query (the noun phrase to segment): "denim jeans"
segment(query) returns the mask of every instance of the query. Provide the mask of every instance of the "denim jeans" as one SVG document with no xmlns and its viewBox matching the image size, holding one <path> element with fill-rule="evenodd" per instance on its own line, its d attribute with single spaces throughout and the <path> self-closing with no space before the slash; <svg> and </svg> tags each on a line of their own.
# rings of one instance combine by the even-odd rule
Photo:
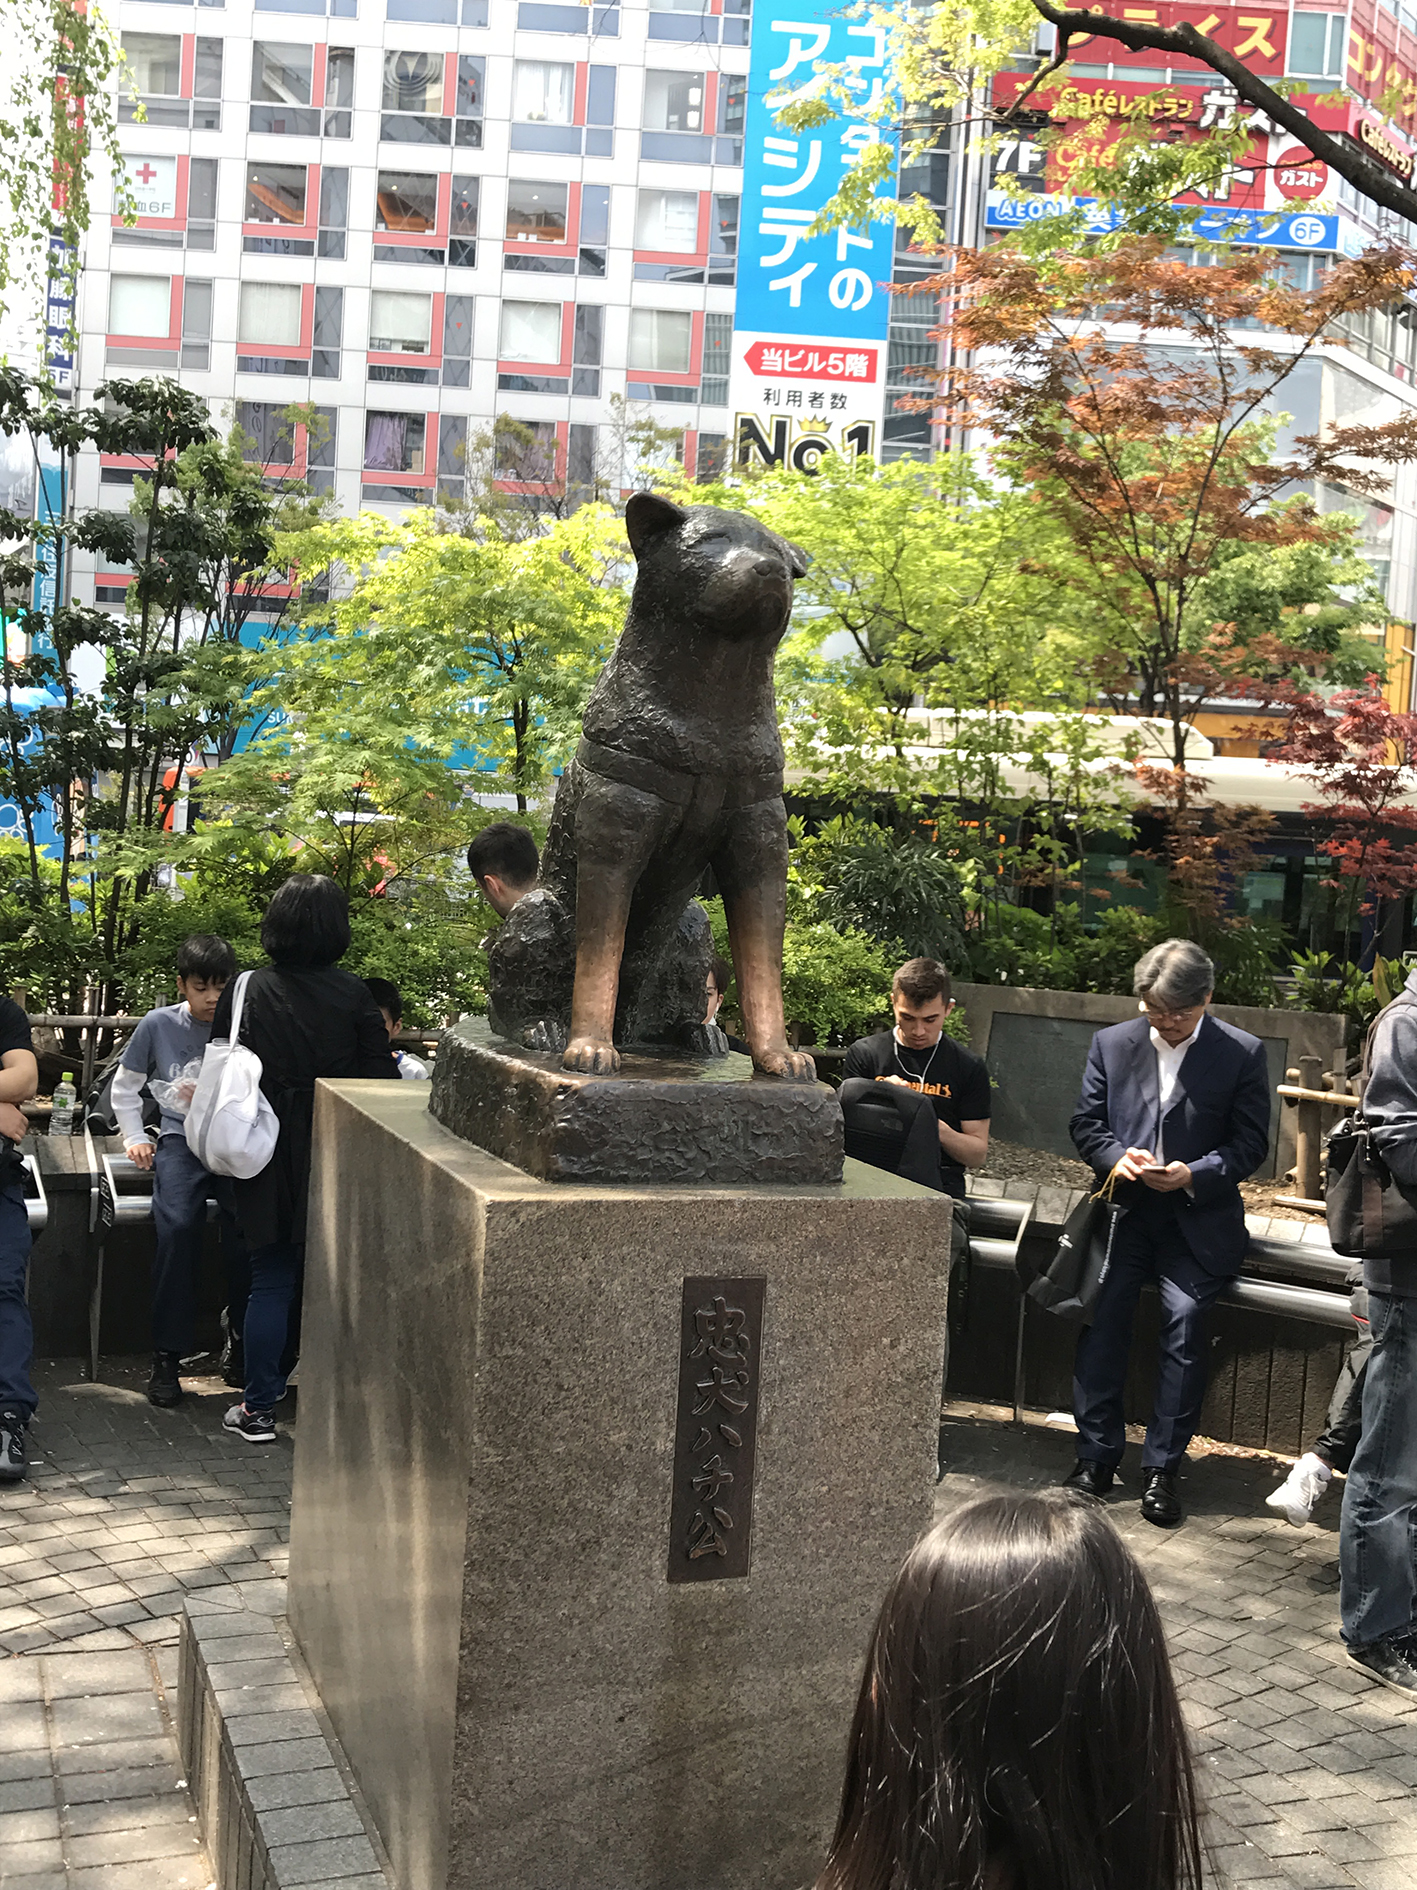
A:
<svg viewBox="0 0 1417 1890">
<path fill-rule="evenodd" d="M 298 1330 L 298 1304 L 303 1281 L 304 1243 L 278 1243 L 250 1250 L 251 1281 L 244 1322 L 245 1404 L 252 1411 L 268 1411 L 285 1395 L 287 1376 L 296 1361 L 291 1339 Z"/>
<path fill-rule="evenodd" d="M 1412 1631 L 1417 1585 L 1413 1557 L 1417 1546 L 1417 1300 L 1369 1291 L 1369 1315 L 1373 1346 L 1364 1383 L 1361 1438 L 1347 1476 L 1340 1530 L 1340 1608 L 1343 1639 L 1351 1645 L 1365 1645 Z"/>
<path fill-rule="evenodd" d="M 26 1298 L 27 1271 L 32 1242 L 21 1182 L 0 1189 L 0 1410 L 18 1411 L 28 1419 L 38 1404 L 30 1377 L 33 1348 L 33 1328 Z"/>
<path fill-rule="evenodd" d="M 191 1151 L 183 1135 L 166 1133 L 159 1138 L 154 1157 L 153 1213 L 156 1237 L 156 1252 L 152 1276 L 152 1333 L 154 1350 L 184 1354 L 191 1350 L 194 1335 L 196 1284 L 205 1238 L 208 1199 L 215 1199 L 220 1206 L 221 1239 L 230 1300 L 232 1275 L 244 1273 L 245 1251 L 228 1206 L 231 1182 L 209 1173 Z"/>
</svg>

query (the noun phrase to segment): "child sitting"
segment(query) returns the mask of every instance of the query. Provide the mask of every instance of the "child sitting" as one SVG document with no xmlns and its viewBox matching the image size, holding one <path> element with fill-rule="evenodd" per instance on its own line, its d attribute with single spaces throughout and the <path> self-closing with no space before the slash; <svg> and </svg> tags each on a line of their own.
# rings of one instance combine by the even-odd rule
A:
<svg viewBox="0 0 1417 1890">
<path fill-rule="evenodd" d="M 216 935 L 193 935 L 180 946 L 176 966 L 179 1003 L 154 1009 L 141 1020 L 123 1053 L 112 1089 L 112 1106 L 129 1158 L 138 1169 L 152 1170 L 156 1255 L 152 1278 L 154 1361 L 146 1395 L 156 1407 L 174 1407 L 182 1398 L 178 1362 L 192 1349 L 195 1315 L 195 1283 L 207 1218 L 207 1203 L 223 1186 L 192 1154 L 185 1138 L 185 1121 L 220 995 L 236 970 L 231 945 Z M 142 1117 L 142 1092 L 145 1084 L 162 1111 L 156 1146 Z"/>
<path fill-rule="evenodd" d="M 401 1028 L 402 1000 L 397 986 L 390 980 L 373 976 L 363 980 L 381 1013 L 391 1044 Z M 394 1046 L 394 1055 L 401 1078 L 412 1080 L 430 1080 L 429 1066 L 419 1058 Z"/>
</svg>

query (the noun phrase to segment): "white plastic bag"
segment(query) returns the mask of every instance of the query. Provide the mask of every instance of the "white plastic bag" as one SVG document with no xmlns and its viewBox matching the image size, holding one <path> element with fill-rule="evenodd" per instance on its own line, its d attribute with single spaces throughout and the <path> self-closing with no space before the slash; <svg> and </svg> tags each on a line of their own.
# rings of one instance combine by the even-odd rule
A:
<svg viewBox="0 0 1417 1890">
<path fill-rule="evenodd" d="M 279 1120 L 260 1088 L 262 1065 L 258 1055 L 238 1041 L 246 988 L 251 975 L 248 971 L 238 978 L 233 1000 L 230 1038 L 208 1042 L 184 1127 L 189 1149 L 210 1173 L 247 1180 L 260 1173 L 272 1159 L 279 1132 Z"/>
</svg>

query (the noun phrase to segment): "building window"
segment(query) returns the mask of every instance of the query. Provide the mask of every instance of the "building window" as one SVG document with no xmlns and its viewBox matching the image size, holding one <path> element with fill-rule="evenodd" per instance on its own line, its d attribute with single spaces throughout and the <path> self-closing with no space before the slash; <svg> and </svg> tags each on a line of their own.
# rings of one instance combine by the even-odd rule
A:
<svg viewBox="0 0 1417 1890">
<path fill-rule="evenodd" d="M 699 198 L 697 192 L 641 189 L 638 194 L 636 233 L 637 249 L 692 254 L 698 250 L 698 226 Z"/>
<path fill-rule="evenodd" d="M 522 122 L 562 125 L 571 125 L 573 117 L 574 65 L 518 60 L 514 67 L 512 119 Z"/>
<path fill-rule="evenodd" d="M 318 135 L 321 115 L 311 107 L 313 72 L 313 46 L 292 43 L 256 41 L 253 46 L 249 131 L 277 135 Z"/>
<path fill-rule="evenodd" d="M 726 436 L 721 434 L 700 432 L 697 445 L 695 480 L 700 483 L 716 482 L 727 470 Z"/>
<path fill-rule="evenodd" d="M 115 335 L 167 339 L 171 332 L 171 278 L 166 276 L 115 275 L 110 277 L 108 332 Z"/>
<path fill-rule="evenodd" d="M 300 226 L 305 225 L 308 178 L 307 167 L 262 163 L 248 165 L 244 220 L 249 223 L 270 223 Z"/>
<path fill-rule="evenodd" d="M 586 123 L 593 126 L 613 126 L 615 118 L 616 84 L 617 69 L 613 66 L 590 65 L 588 72 Z"/>
<path fill-rule="evenodd" d="M 221 126 L 221 101 L 223 85 L 223 40 L 198 36 L 195 43 L 193 94 L 196 101 L 192 114 L 193 128 L 200 130 L 219 130 Z"/>
<path fill-rule="evenodd" d="M 364 466 L 367 470 L 422 475 L 425 469 L 426 415 L 371 411 L 366 414 Z"/>
<path fill-rule="evenodd" d="M 375 352 L 428 353 L 431 330 L 431 296 L 424 294 L 375 290 L 371 295 L 369 349 Z"/>
<path fill-rule="evenodd" d="M 459 415 L 442 415 L 440 419 L 437 471 L 439 496 L 459 504 L 464 496 L 467 453 L 467 418 Z"/>
<path fill-rule="evenodd" d="M 679 373 L 689 372 L 692 335 L 692 315 L 686 311 L 636 309 L 631 311 L 629 364 L 632 369 Z"/>
<path fill-rule="evenodd" d="M 240 344 L 286 347 L 298 347 L 301 339 L 302 291 L 299 285 L 244 282 L 240 288 L 238 326 L 238 340 Z"/>
<path fill-rule="evenodd" d="M 603 344 L 603 309 L 599 304 L 577 306 L 574 319 L 572 394 L 595 397 L 600 393 L 600 368 Z"/>
<path fill-rule="evenodd" d="M 1317 13 L 1294 11 L 1290 21 L 1288 70 L 1291 74 L 1343 79 L 1347 36 L 1347 15 L 1342 13 Z"/>
<path fill-rule="evenodd" d="M 467 387 L 470 383 L 470 361 L 472 350 L 474 300 L 471 296 L 447 295 L 444 304 L 443 347 L 443 382 L 445 386 Z"/>
<path fill-rule="evenodd" d="M 181 52 L 181 36 L 130 32 L 121 34 L 121 47 L 129 68 L 134 88 L 142 98 L 180 96 Z"/>
<path fill-rule="evenodd" d="M 646 70 L 642 128 L 653 131 L 701 132 L 703 128 L 704 74 L 656 70 Z"/>
<path fill-rule="evenodd" d="M 322 170 L 319 212 L 318 255 L 342 260 L 345 254 L 348 213 L 348 168 L 324 166 Z"/>
<path fill-rule="evenodd" d="M 455 267 L 475 267 L 479 195 L 479 179 L 475 176 L 454 174 L 452 178 L 448 264 Z"/>
<path fill-rule="evenodd" d="M 437 226 L 437 177 L 433 174 L 396 171 L 379 171 L 376 195 L 376 227 L 383 231 L 432 232 Z"/>
<path fill-rule="evenodd" d="M 190 250 L 212 251 L 215 247 L 218 159 L 192 158 L 189 164 L 187 246 Z"/>
<path fill-rule="evenodd" d="M 481 145 L 480 124 L 484 109 L 485 75 L 485 60 L 482 56 L 460 55 L 458 61 L 458 73 L 456 95 L 456 117 L 460 121 L 455 130 L 455 141 L 461 145 Z M 479 125 L 476 135 L 470 135 L 473 120 Z"/>
<path fill-rule="evenodd" d="M 313 493 L 323 495 L 333 493 L 336 452 L 337 409 L 317 406 L 314 410 L 314 424 L 307 432 L 307 468 L 306 483 Z"/>
<path fill-rule="evenodd" d="M 511 180 L 508 185 L 507 242 L 565 244 L 567 239 L 568 186 L 564 184 Z"/>
<path fill-rule="evenodd" d="M 521 361 L 545 364 L 559 363 L 561 357 L 562 311 L 560 303 L 506 301 L 502 304 L 499 358 L 509 361 Z"/>
<path fill-rule="evenodd" d="M 392 51 L 384 54 L 382 107 L 384 111 L 442 115 L 443 59 L 441 53 Z"/>
<path fill-rule="evenodd" d="M 324 103 L 327 108 L 351 108 L 354 101 L 354 49 L 350 47 L 330 47 L 327 52 L 326 82 Z"/>
<path fill-rule="evenodd" d="M 314 378 L 339 379 L 344 290 L 338 287 L 317 286 L 314 295 L 313 348 L 311 372 Z"/>
<path fill-rule="evenodd" d="M 244 457 L 253 462 L 268 466 L 291 466 L 294 462 L 294 426 L 285 407 L 276 403 L 238 400 L 235 406 L 235 425 L 247 436 Z"/>
<path fill-rule="evenodd" d="M 499 475 L 521 483 L 551 483 L 555 477 L 557 453 L 557 429 L 554 422 L 517 419 L 515 431 L 505 430 L 497 435 L 495 467 Z"/>
<path fill-rule="evenodd" d="M 711 406 L 727 406 L 731 357 L 733 318 L 730 313 L 711 312 L 705 315 L 701 389 L 701 404 Z"/>
<path fill-rule="evenodd" d="M 741 138 L 744 133 L 748 83 L 745 75 L 720 75 L 718 94 L 718 130 L 720 134 Z"/>
<path fill-rule="evenodd" d="M 183 296 L 181 366 L 188 369 L 205 370 L 209 369 L 213 283 L 209 280 L 200 280 L 189 277 L 184 280 Z"/>
</svg>

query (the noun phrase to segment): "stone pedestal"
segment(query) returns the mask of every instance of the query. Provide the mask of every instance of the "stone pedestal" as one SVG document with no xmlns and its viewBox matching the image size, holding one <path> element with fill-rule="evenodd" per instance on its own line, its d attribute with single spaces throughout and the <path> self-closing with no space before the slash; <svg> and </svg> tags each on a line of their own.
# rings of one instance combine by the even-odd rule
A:
<svg viewBox="0 0 1417 1890">
<path fill-rule="evenodd" d="M 290 1574 L 290 1622 L 406 1890 L 799 1890 L 819 1871 L 843 1780 L 846 1736 L 869 1631 L 890 1576 L 931 1515 L 950 1220 L 949 1200 L 848 1161 L 844 1183 L 813 1186 L 607 1186 L 541 1182 L 457 1138 L 429 1117 L 424 1086 L 349 1082 L 318 1085 Z M 746 1574 L 734 1575 L 703 1531 L 750 1531 Z M 699 1373 L 713 1449 L 698 1436 Z"/>
</svg>

